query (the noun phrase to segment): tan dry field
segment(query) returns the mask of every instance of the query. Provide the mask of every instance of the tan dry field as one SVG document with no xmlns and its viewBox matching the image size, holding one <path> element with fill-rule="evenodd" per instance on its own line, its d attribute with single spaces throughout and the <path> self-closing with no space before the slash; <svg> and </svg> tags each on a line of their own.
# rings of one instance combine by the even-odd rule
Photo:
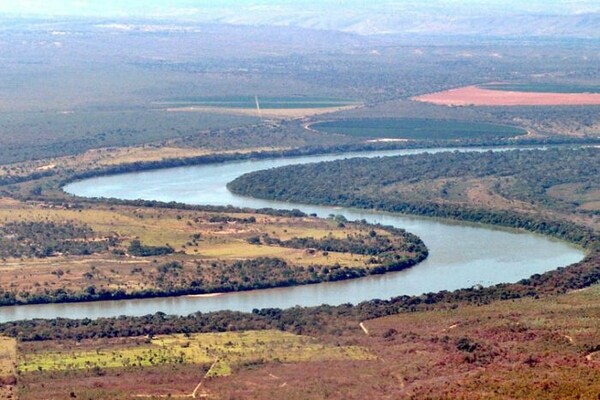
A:
<svg viewBox="0 0 600 400">
<path fill-rule="evenodd" d="M 479 106 L 542 106 L 565 105 L 600 105 L 600 93 L 548 93 L 504 91 L 484 89 L 474 86 L 467 86 L 459 88 L 413 97 L 412 100 L 442 105 L 453 106 L 466 106 L 470 105 Z"/>
<path fill-rule="evenodd" d="M 257 116 L 261 118 L 275 118 L 279 119 L 294 118 L 301 118 L 316 115 L 336 112 L 353 109 L 358 107 L 361 105 L 350 105 L 348 106 L 329 107 L 309 108 L 300 108 L 278 109 L 261 108 L 260 112 L 253 108 L 244 109 L 238 108 L 229 108 L 198 106 L 176 107 L 164 109 L 168 112 L 209 112 L 213 113 L 217 112 L 227 114 L 250 116 Z"/>
<path fill-rule="evenodd" d="M 15 339 L 11 338 L 0 337 L 0 399 L 16 399 L 15 387 L 16 383 L 17 348 L 17 344 Z"/>
<path fill-rule="evenodd" d="M 24 203 L 8 198 L 0 198 L 0 227 L 9 222 L 53 222 L 59 224 L 72 221 L 89 226 L 95 233 L 95 238 L 118 237 L 122 242 L 116 246 L 125 250 L 133 238 L 138 238 L 144 245 L 163 246 L 168 243 L 177 252 L 169 255 L 150 257 L 118 256 L 109 250 L 89 255 L 56 254 L 45 258 L 32 258 L 25 256 L 21 258 L 7 257 L 0 261 L 0 291 L 35 294 L 62 289 L 75 291 L 91 286 L 102 289 L 132 292 L 157 287 L 158 268 L 166 263 L 177 262 L 183 266 L 171 278 L 180 283 L 186 279 L 192 280 L 202 278 L 206 285 L 219 279 L 221 268 L 214 267 L 211 263 L 229 265 L 237 261 L 255 259 L 262 257 L 277 257 L 299 270 L 313 266 L 376 267 L 367 255 L 331 251 L 325 252 L 263 244 L 250 244 L 247 239 L 267 234 L 272 238 L 287 240 L 297 237 L 332 238 L 344 238 L 351 234 L 366 234 L 368 229 L 350 224 L 338 228 L 336 221 L 311 218 L 292 218 L 249 213 L 243 214 L 212 213 L 208 212 L 121 206 L 100 205 L 87 209 L 70 209 L 34 203 Z M 255 218 L 255 222 L 244 223 L 242 218 Z M 380 235 L 391 235 L 384 230 L 376 229 Z"/>
<path fill-rule="evenodd" d="M 109 148 L 89 150 L 78 158 L 78 162 L 97 163 L 101 165 L 114 165 L 141 162 L 159 161 L 169 159 L 195 157 L 214 154 L 249 153 L 252 152 L 281 150 L 287 149 L 282 147 L 255 147 L 243 149 L 217 151 L 205 148 L 189 148 L 170 146 L 143 145 L 139 146 L 120 148 Z"/>
<path fill-rule="evenodd" d="M 0 176 L 5 176 L 9 174 L 16 176 L 22 176 L 37 172 L 41 172 L 55 169 L 59 170 L 65 168 L 81 170 L 99 167 L 140 162 L 150 162 L 181 158 L 189 158 L 217 154 L 246 153 L 268 151 L 276 151 L 289 149 L 285 147 L 278 146 L 268 147 L 251 147 L 242 149 L 218 151 L 206 148 L 188 148 L 171 145 L 159 146 L 152 144 L 119 148 L 115 147 L 92 149 L 76 156 L 66 156 L 4 165 L 0 167 Z"/>
</svg>

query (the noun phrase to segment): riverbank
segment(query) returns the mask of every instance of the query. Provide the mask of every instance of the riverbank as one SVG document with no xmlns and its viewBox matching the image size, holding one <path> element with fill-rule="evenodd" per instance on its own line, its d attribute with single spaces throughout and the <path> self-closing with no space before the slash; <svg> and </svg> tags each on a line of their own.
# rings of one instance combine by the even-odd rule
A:
<svg viewBox="0 0 600 400">
<path fill-rule="evenodd" d="M 407 274 L 394 274 L 399 279 L 361 280 L 374 288 L 372 292 L 350 285 L 348 290 L 340 291 L 338 286 L 335 292 L 340 292 L 347 297 L 337 296 L 333 298 L 321 293 L 316 297 L 314 293 L 307 296 L 303 291 L 299 291 L 298 297 L 286 297 L 284 302 L 278 295 L 276 300 L 265 300 L 254 303 L 257 308 L 277 304 L 284 307 L 300 304 L 308 306 L 318 304 L 308 304 L 299 299 L 312 298 L 324 303 L 335 304 L 370 300 L 374 297 L 391 297 L 398 294 L 398 287 L 403 287 L 402 292 L 406 294 L 417 294 L 442 290 L 453 290 L 463 287 L 486 286 L 499 282 L 514 281 L 577 261 L 583 255 L 575 256 L 582 253 L 569 252 L 555 243 L 542 244 L 543 240 L 530 244 L 521 237 L 517 240 L 513 240 L 510 235 L 506 236 L 499 234 L 491 238 L 487 229 L 483 228 L 473 233 L 477 238 L 475 244 L 470 240 L 462 240 L 464 249 L 457 248 L 456 237 L 461 234 L 461 228 L 456 226 L 452 227 L 437 222 L 427 223 L 420 219 L 416 226 L 410 218 L 403 217 L 391 223 L 400 226 L 405 226 L 421 235 L 427 235 L 440 230 L 440 226 L 450 230 L 435 237 L 423 236 L 435 243 L 433 255 L 425 264 Z M 232 196 L 225 190 L 225 184 L 242 173 L 239 168 L 251 168 L 262 169 L 287 163 L 311 162 L 345 156 L 336 155 L 304 158 L 251 161 L 193 167 L 187 172 L 183 169 L 146 172 L 141 176 L 135 174 L 101 178 L 96 178 L 86 183 L 92 192 L 84 195 L 94 195 L 106 187 L 126 197 L 139 198 L 146 196 L 152 199 L 156 192 L 162 196 L 175 193 L 189 203 L 214 204 L 222 210 L 236 211 L 228 207 L 222 208 L 225 204 L 235 204 L 245 208 L 238 208 L 239 212 L 250 207 L 292 207 L 284 203 L 268 203 Z M 191 302 L 181 306 L 179 301 L 167 306 L 160 297 L 155 303 L 150 299 L 134 313 L 152 313 L 159 310 L 180 314 L 197 310 L 214 311 L 232 306 L 230 296 L 224 296 L 221 302 Z M 108 311 L 102 315 L 86 307 L 80 307 L 84 315 L 101 316 L 119 315 L 122 302 L 118 302 L 114 307 L 107 306 Z M 498 243 L 497 253 L 489 252 L 482 257 L 473 253 L 473 249 L 481 247 L 480 239 L 488 243 Z M 481 279 L 481 272 L 489 269 L 491 256 L 499 266 L 491 269 L 507 271 L 507 275 Z M 439 278 L 441 272 L 452 265 L 463 266 L 463 274 L 453 274 L 453 279 Z M 340 208 L 324 209 L 308 207 L 306 213 L 325 216 L 340 213 Z M 169 209 L 169 197 L 165 203 L 144 202 L 128 203 L 132 206 L 155 206 L 159 209 Z M 475 263 L 461 259 L 452 261 L 456 254 L 467 254 L 471 257 L 478 257 L 483 269 Z M 190 186 L 211 188 L 211 190 L 201 192 L 202 198 L 185 197 L 188 195 L 197 196 L 197 191 L 186 191 Z M 512 247 L 517 258 L 506 263 L 506 247 Z M 389 152 L 379 153 L 353 153 L 349 156 L 366 156 L 389 155 L 394 154 Z M 408 287 L 402 280 L 427 282 L 424 286 Z M 343 210 L 352 219 L 364 219 L 364 214 Z M 381 220 L 382 215 L 375 214 L 366 216 L 374 222 Z M 204 207 L 183 206 L 179 208 L 200 211 Z M 179 206 L 171 204 L 175 209 L 169 211 L 174 218 Z M 148 291 L 149 296 L 162 296 L 161 292 Z M 189 295 L 190 291 L 173 292 L 171 288 L 169 293 Z M 243 311 L 251 311 L 254 306 L 245 304 Z M 170 187 L 169 193 L 162 190 L 166 181 Z M 194 174 L 199 174 L 204 180 L 194 181 Z M 202 294 L 202 288 L 194 288 L 192 293 Z M 381 282 L 386 282 L 386 289 L 381 291 Z M 220 182 L 211 181 L 212 177 L 219 177 Z M 527 259 L 526 263 L 519 260 L 520 255 Z M 19 312 L 9 311 L 13 315 L 24 315 Z M 522 264 L 527 264 L 530 269 L 525 271 Z M 121 180 L 121 184 L 115 185 L 114 179 Z M 175 188 L 179 181 L 183 186 L 179 189 Z M 65 312 L 58 308 L 54 311 L 60 314 Z M 84 182 L 66 187 L 75 188 Z M 218 292 L 223 291 L 222 286 L 214 290 Z M 181 218 L 182 224 L 190 219 Z M 552 260 L 554 267 L 545 260 Z M 249 292 L 256 300 L 255 292 Z M 49 313 L 40 311 L 44 315 L 54 315 Z M 124 292 L 119 292 L 118 296 L 124 296 Z M 79 313 L 70 311 L 71 316 Z M 109 195 L 100 194 L 104 197 L 113 197 Z M 568 257 L 561 260 L 560 255 Z M 103 185 L 106 179 L 110 183 Z M 100 203 L 93 203 L 95 208 Z M 404 153 L 413 153 L 417 151 L 409 151 Z M 137 191 L 144 193 L 141 197 Z M 474 280 L 472 276 L 480 277 Z M 540 250 L 532 253 L 533 249 Z"/>
</svg>

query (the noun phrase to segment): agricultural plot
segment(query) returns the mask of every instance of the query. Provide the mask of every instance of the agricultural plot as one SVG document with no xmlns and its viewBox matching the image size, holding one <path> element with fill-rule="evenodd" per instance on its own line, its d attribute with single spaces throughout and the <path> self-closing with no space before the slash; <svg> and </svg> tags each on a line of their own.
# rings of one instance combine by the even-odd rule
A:
<svg viewBox="0 0 600 400">
<path fill-rule="evenodd" d="M 600 93 L 594 92 L 583 92 L 584 89 L 573 88 L 577 92 L 563 92 L 570 87 L 561 86 L 557 88 L 560 92 L 545 92 L 552 87 L 542 85 L 540 86 L 532 85 L 523 87 L 520 91 L 509 91 L 518 88 L 509 86 L 494 86 L 493 91 L 490 87 L 468 86 L 413 97 L 412 100 L 416 101 L 449 106 L 549 106 L 572 105 L 600 105 Z"/>
<path fill-rule="evenodd" d="M 335 98 L 321 97 L 296 96 L 284 97 L 238 96 L 231 96 L 227 97 L 194 97 L 176 98 L 160 102 L 156 104 L 172 107 L 181 106 L 199 106 L 219 108 L 227 108 L 256 109 L 258 107 L 262 109 L 283 109 L 306 108 L 318 108 L 337 107 L 358 104 L 356 101 Z"/>
<path fill-rule="evenodd" d="M 412 118 L 392 119 L 387 117 L 380 119 L 351 119 L 322 122 L 311 125 L 311 129 L 329 133 L 337 133 L 360 138 L 383 139 L 431 140 L 467 139 L 490 137 L 510 137 L 527 134 L 525 130 L 515 127 L 485 123 L 450 120 L 416 119 Z"/>
<path fill-rule="evenodd" d="M 165 107 L 167 112 L 218 112 L 226 114 L 241 115 L 281 119 L 303 117 L 307 116 L 334 112 L 357 107 L 361 103 L 351 100 L 322 97 L 306 97 L 302 96 L 276 97 L 242 96 L 238 97 L 201 97 L 179 98 L 157 104 Z"/>
</svg>

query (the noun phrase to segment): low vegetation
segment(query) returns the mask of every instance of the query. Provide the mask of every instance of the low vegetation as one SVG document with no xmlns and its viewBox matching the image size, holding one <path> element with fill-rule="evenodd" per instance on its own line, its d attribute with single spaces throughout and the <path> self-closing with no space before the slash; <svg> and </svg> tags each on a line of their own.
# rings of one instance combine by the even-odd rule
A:
<svg viewBox="0 0 600 400">
<path fill-rule="evenodd" d="M 0 337 L 0 398 L 8 400 L 17 398 L 15 391 L 17 380 L 17 342 L 12 338 Z"/>
<path fill-rule="evenodd" d="M 600 334 L 598 330 L 600 289 L 596 286 L 585 290 L 556 297 L 499 302 L 483 306 L 467 306 L 439 311 L 404 313 L 363 322 L 368 335 L 356 327 L 355 333 L 345 335 L 346 340 L 353 340 L 376 355 L 377 359 L 355 363 L 274 365 L 255 370 L 241 371 L 238 375 L 209 382 L 206 387 L 211 393 L 222 398 L 246 396 L 258 399 L 279 398 L 295 399 L 332 397 L 349 398 L 440 398 L 581 399 L 595 399 L 600 391 Z M 263 379 L 268 373 L 277 376 L 278 380 Z"/>
<path fill-rule="evenodd" d="M 403 230 L 331 219 L 323 220 L 291 212 L 275 213 L 234 210 L 225 212 L 185 209 L 153 207 L 152 202 L 138 206 L 124 205 L 89 204 L 85 206 L 39 204 L 5 200 L 0 215 L 0 254 L 4 256 L 4 263 L 0 269 L 0 305 L 100 300 L 225 292 L 341 280 L 399 270 L 413 266 L 427 256 L 427 249 L 417 237 Z"/>
<path fill-rule="evenodd" d="M 362 138 L 378 138 L 424 140 L 476 139 L 486 138 L 511 137 L 527 134 L 525 130 L 515 127 L 475 122 L 451 120 L 440 120 L 407 118 L 397 119 L 381 118 L 379 119 L 347 119 L 316 123 L 311 125 L 311 129 L 323 132 L 335 133 Z"/>
<path fill-rule="evenodd" d="M 189 396 L 198 382 L 202 382 L 200 393 L 218 398 L 245 397 L 258 398 L 319 398 L 341 392 L 344 397 L 419 398 L 503 397 L 528 399 L 551 398 L 594 398 L 600 388 L 600 338 L 597 328 L 600 287 L 593 287 L 563 295 L 451 307 L 397 314 L 367 320 L 350 317 L 351 307 L 322 307 L 314 319 L 313 338 L 271 330 L 199 334 L 158 335 L 150 332 L 144 338 L 132 333 L 123 339 L 84 339 L 20 343 L 20 399 L 64 398 L 70 394 L 95 398 L 129 398 L 132 394 L 152 396 Z M 301 310 L 279 312 L 266 310 L 254 318 L 285 318 L 290 324 L 303 322 Z M 164 326 L 182 327 L 169 318 L 158 314 L 143 318 L 147 327 L 154 321 Z M 103 321 L 86 321 L 86 326 L 111 330 Z M 222 321 L 240 322 L 244 314 L 230 313 Z M 334 337 L 327 333 L 332 325 L 338 330 Z"/>
<path fill-rule="evenodd" d="M 318 342 L 314 338 L 273 330 L 215 333 L 160 335 L 143 338 L 133 337 L 123 340 L 88 340 L 81 343 L 69 342 L 31 342 L 22 344 L 19 355 L 19 372 L 91 370 L 98 369 L 152 366 L 174 364 L 199 364 L 209 365 L 219 359 L 220 369 L 212 371 L 212 376 L 221 376 L 230 375 L 235 368 L 248 363 L 315 361 L 331 359 L 367 359 L 372 358 L 366 350 L 356 347 L 337 347 Z"/>
<path fill-rule="evenodd" d="M 329 362 L 349 360 L 357 361 L 374 359 L 367 349 L 356 345 L 335 345 L 319 339 L 272 330 L 238 332 L 147 336 L 115 340 L 99 339 L 76 342 L 71 341 L 33 342 L 21 344 L 19 355 L 19 373 L 25 389 L 20 392 L 20 399 L 37 398 L 40 385 L 44 384 L 44 399 L 64 399 L 71 393 L 84 398 L 92 391 L 99 388 L 104 398 L 118 398 L 135 396 L 168 394 L 173 395 L 188 395 L 199 392 L 195 388 L 198 383 L 232 375 L 242 370 L 262 368 L 266 365 L 284 365 L 296 363 Z M 119 384 L 94 387 L 93 383 L 99 376 L 106 377 L 136 375 L 140 377 L 150 376 L 157 370 L 162 372 L 170 379 L 161 382 L 149 381 L 144 386 L 136 387 L 135 380 L 122 379 Z M 189 382 L 179 382 L 173 372 L 184 370 Z M 195 365 L 196 374 L 189 376 Z M 101 394 L 95 393 L 96 398 Z"/>
</svg>

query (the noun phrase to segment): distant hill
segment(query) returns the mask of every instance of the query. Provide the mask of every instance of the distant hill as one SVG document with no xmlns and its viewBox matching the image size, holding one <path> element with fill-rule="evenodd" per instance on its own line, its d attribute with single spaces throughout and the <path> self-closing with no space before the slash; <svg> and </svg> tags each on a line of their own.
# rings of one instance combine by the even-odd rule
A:
<svg viewBox="0 0 600 400">
<path fill-rule="evenodd" d="M 600 38 L 600 12 L 570 15 L 514 13 L 506 14 L 474 14 L 462 15 L 443 13 L 410 11 L 406 12 L 388 12 L 384 9 L 377 9 L 364 14 L 352 9 L 327 13 L 306 12 L 298 14 L 288 13 L 283 10 L 273 13 L 225 14 L 218 18 L 219 22 L 232 24 L 255 25 L 283 25 L 324 30 L 333 30 L 368 35 L 391 34 L 470 35 L 525 37 L 567 37 Z"/>
<path fill-rule="evenodd" d="M 68 6 L 69 2 L 38 2 L 38 7 L 27 6 L 31 2 L 0 2 L 0 16 L 55 16 L 131 19 L 149 19 L 157 21 L 176 21 L 180 23 L 221 23 L 235 25 L 266 26 L 284 26 L 354 33 L 363 35 L 398 34 L 469 35 L 511 37 L 567 37 L 600 38 L 600 2 L 593 0 L 431 0 L 426 1 L 410 0 L 395 1 L 387 0 L 368 2 L 361 0 L 222 0 L 218 2 L 206 0 L 131 0 L 126 2 L 113 2 L 109 8 L 101 2 L 78 1 L 76 7 Z"/>
</svg>

